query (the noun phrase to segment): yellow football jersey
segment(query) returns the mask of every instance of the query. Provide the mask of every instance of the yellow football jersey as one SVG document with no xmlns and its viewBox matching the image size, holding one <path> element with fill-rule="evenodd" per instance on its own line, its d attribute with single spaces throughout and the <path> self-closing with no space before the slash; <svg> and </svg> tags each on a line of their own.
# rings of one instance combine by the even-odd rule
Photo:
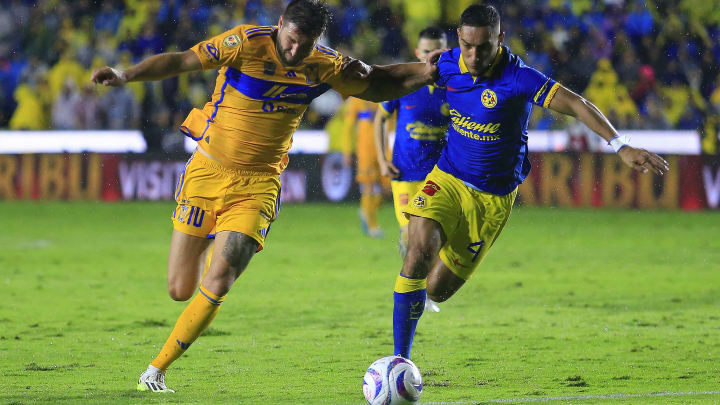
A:
<svg viewBox="0 0 720 405">
<path fill-rule="evenodd" d="M 293 134 L 311 101 L 329 89 L 334 89 L 345 97 L 363 92 L 367 87 L 367 82 L 357 79 L 341 79 L 342 57 L 338 52 L 317 44 L 312 53 L 297 66 L 284 66 L 277 55 L 273 36 L 278 27 L 266 26 L 240 25 L 220 35 L 199 43 L 192 48 L 201 61 L 203 69 L 220 68 L 212 100 L 201 109 L 193 109 L 179 129 L 198 142 L 201 148 L 219 160 L 221 164 L 229 168 L 278 174 L 286 167 Z"/>
</svg>

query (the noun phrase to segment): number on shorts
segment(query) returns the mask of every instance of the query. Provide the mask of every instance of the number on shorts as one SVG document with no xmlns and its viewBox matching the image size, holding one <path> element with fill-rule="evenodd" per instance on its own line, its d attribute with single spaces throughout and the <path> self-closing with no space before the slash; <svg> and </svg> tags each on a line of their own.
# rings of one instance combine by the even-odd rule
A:
<svg viewBox="0 0 720 405">
<path fill-rule="evenodd" d="M 474 257 L 472 258 L 472 262 L 474 262 L 478 257 L 486 241 L 482 240 L 478 242 L 476 242 L 470 243 L 467 248 L 471 253 L 474 253 Z"/>
</svg>

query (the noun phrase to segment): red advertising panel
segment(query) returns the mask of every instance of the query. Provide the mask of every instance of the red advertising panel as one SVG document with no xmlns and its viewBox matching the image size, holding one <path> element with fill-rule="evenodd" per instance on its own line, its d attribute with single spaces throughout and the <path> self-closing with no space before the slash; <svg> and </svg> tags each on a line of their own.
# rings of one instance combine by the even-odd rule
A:
<svg viewBox="0 0 720 405">
<path fill-rule="evenodd" d="M 636 173 L 625 165 L 613 154 L 573 153 L 535 153 L 530 157 L 534 167 L 529 177 L 519 188 L 519 203 L 529 206 L 635 208 L 644 209 L 680 209 L 685 210 L 718 209 L 720 205 L 720 159 L 711 157 L 670 155 L 666 157 L 672 169 L 663 176 Z M 84 153 L 80 154 L 42 154 L 0 155 L 0 200 L 34 200 L 39 199 L 62 200 L 171 200 L 180 174 L 189 155 L 108 154 Z M 341 155 L 297 154 L 292 156 L 289 167 L 282 175 L 284 202 L 355 200 L 358 196 L 351 170 L 343 165 Z"/>
</svg>

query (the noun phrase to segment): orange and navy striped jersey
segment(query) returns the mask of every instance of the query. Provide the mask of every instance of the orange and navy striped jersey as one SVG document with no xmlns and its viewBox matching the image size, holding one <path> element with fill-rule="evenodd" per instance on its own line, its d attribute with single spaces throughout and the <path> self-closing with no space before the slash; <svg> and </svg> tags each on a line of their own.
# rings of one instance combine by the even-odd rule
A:
<svg viewBox="0 0 720 405">
<path fill-rule="evenodd" d="M 374 137 L 374 117 L 378 107 L 377 103 L 367 101 L 353 97 L 346 102 L 343 138 L 343 150 L 345 154 L 350 154 L 352 150 L 352 143 L 353 135 L 356 135 L 357 143 L 356 154 L 366 156 L 374 156 L 376 153 Z"/>
<path fill-rule="evenodd" d="M 180 127 L 181 132 L 199 142 L 200 147 L 229 168 L 274 174 L 279 174 L 287 166 L 293 133 L 298 126 L 303 114 L 312 100 L 332 88 L 345 97 L 363 92 L 367 87 L 367 82 L 357 79 L 341 78 L 342 57 L 338 52 L 317 44 L 311 54 L 297 66 L 284 66 L 278 57 L 273 36 L 278 27 L 266 26 L 240 25 L 220 35 L 199 43 L 190 49 L 198 55 L 204 70 L 220 68 L 212 99 L 201 109 L 194 108 Z"/>
</svg>

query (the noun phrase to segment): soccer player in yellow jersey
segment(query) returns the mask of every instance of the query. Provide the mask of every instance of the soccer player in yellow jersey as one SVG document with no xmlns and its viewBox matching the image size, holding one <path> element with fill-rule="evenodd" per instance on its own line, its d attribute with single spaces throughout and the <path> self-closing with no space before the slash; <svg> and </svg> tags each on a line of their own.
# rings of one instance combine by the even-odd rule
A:
<svg viewBox="0 0 720 405">
<path fill-rule="evenodd" d="M 355 180 L 359 183 L 361 196 L 360 213 L 363 230 L 369 237 L 380 238 L 384 236 L 377 220 L 377 213 L 382 201 L 380 171 L 373 133 L 373 121 L 378 104 L 353 97 L 349 99 L 345 112 L 343 135 L 343 144 L 344 160 L 347 165 L 351 164 L 352 135 L 356 134 L 357 175 Z"/>
<path fill-rule="evenodd" d="M 438 51 L 428 64 L 414 63 L 372 67 L 351 58 L 344 58 L 335 51 L 316 43 L 328 23 L 329 12 L 325 4 L 318 0 L 292 0 L 275 26 L 238 26 L 218 36 L 199 43 L 187 51 L 155 55 L 124 71 L 105 66 L 94 71 L 91 80 L 97 84 L 119 86 L 132 81 L 160 80 L 183 73 L 208 69 L 219 69 L 217 82 L 211 101 L 202 109 L 193 109 L 179 130 L 198 141 L 199 145 L 178 181 L 168 268 L 168 288 L 172 299 L 186 301 L 198 292 L 180 316 L 161 351 L 141 375 L 137 387 L 141 391 L 174 392 L 165 385 L 165 372 L 172 362 L 181 356 L 214 319 L 226 295 L 237 278 L 245 269 L 253 255 L 262 248 L 272 223 L 278 216 L 280 189 L 279 175 L 286 166 L 293 133 L 312 99 L 332 88 L 344 95 L 374 101 L 398 98 L 432 82 L 436 77 Z M 208 271 L 198 286 L 200 258 L 213 235 L 215 240 Z"/>
</svg>

